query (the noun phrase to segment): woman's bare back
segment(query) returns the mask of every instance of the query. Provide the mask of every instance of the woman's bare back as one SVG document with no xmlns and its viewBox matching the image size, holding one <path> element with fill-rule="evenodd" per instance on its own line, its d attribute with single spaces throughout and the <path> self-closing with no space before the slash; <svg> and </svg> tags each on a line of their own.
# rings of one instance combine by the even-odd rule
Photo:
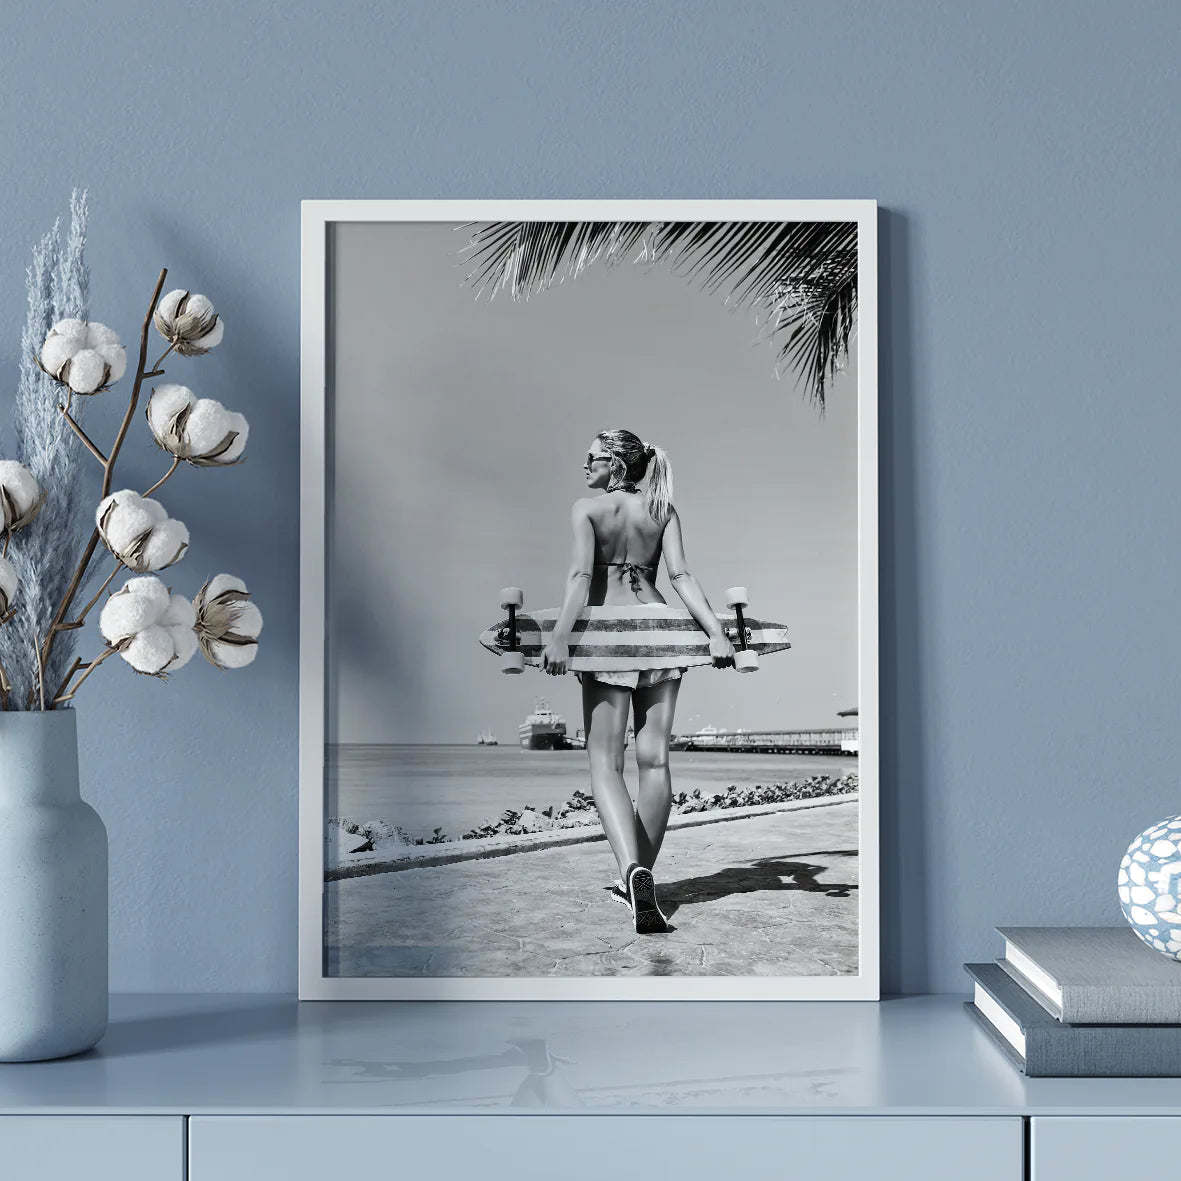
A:
<svg viewBox="0 0 1181 1181">
<path fill-rule="evenodd" d="M 664 525 L 653 520 L 643 494 L 614 491 L 584 500 L 595 536 L 595 553 L 588 602 L 589 606 L 666 602 L 654 585 L 661 553 Z"/>
</svg>

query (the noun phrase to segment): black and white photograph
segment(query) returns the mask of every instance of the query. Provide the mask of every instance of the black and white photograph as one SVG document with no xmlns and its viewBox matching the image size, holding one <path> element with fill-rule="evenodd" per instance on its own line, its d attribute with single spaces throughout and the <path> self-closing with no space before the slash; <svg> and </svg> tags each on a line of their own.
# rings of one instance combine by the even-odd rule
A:
<svg viewBox="0 0 1181 1181">
<path fill-rule="evenodd" d="M 877 998 L 876 211 L 873 202 L 578 202 L 305 202 L 301 682 L 301 997 L 315 998 Z"/>
</svg>

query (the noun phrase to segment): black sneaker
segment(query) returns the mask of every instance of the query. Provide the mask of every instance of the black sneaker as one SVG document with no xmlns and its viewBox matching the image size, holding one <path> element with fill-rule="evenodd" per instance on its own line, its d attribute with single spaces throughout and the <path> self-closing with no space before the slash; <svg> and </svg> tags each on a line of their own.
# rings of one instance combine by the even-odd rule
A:
<svg viewBox="0 0 1181 1181">
<path fill-rule="evenodd" d="M 630 911 L 631 905 L 626 888 L 622 879 L 616 879 L 607 889 L 612 900 L 619 903 L 624 906 Z"/>
<path fill-rule="evenodd" d="M 629 870 L 626 878 L 636 934 L 664 933 L 668 931 L 668 924 L 657 903 L 654 879 L 651 871 L 641 865 L 633 865 Z"/>
</svg>

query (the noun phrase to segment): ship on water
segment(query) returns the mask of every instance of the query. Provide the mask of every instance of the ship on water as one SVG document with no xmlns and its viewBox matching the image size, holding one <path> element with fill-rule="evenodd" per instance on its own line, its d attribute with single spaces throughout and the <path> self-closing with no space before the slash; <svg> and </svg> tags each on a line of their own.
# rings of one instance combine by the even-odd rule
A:
<svg viewBox="0 0 1181 1181">
<path fill-rule="evenodd" d="M 675 735 L 670 742 L 670 749 L 682 751 L 692 748 L 695 744 L 707 746 L 717 741 L 718 737 L 722 732 L 716 727 L 711 724 L 707 724 L 694 733 L 687 735 Z"/>
<path fill-rule="evenodd" d="M 562 749 L 575 750 L 586 750 L 586 738 L 584 729 L 579 728 L 573 737 L 566 735 L 563 740 Z M 628 726 L 625 735 L 625 747 L 630 746 L 634 739 L 634 727 Z"/>
<path fill-rule="evenodd" d="M 857 729 L 851 731 L 843 737 L 841 744 L 842 752 L 859 756 L 859 720 Z M 838 712 L 838 717 L 845 718 L 851 717 L 859 718 L 859 709 L 856 707 Z"/>
<path fill-rule="evenodd" d="M 498 745 L 498 739 L 489 728 L 482 732 L 477 739 L 477 745 L 485 745 L 494 746 Z"/>
<path fill-rule="evenodd" d="M 566 737 L 566 720 L 551 709 L 548 700 L 543 698 L 538 700 L 536 708 L 519 727 L 520 744 L 522 748 L 534 750 L 545 750 L 566 749 L 568 745 Z"/>
</svg>

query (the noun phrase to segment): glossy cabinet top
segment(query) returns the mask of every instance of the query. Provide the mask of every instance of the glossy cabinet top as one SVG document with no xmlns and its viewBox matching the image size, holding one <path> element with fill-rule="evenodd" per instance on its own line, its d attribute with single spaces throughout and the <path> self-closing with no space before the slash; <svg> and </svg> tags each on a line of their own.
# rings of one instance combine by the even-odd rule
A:
<svg viewBox="0 0 1181 1181">
<path fill-rule="evenodd" d="M 113 996 L 109 1031 L 96 1049 L 70 1060 L 0 1067 L 0 1113 L 395 1113 L 532 1111 L 814 1114 L 1181 1114 L 1181 1079 L 1025 1080 L 966 1014 L 961 997 L 906 997 L 874 1002 L 619 1003 L 429 1002 L 298 1002 L 293 997 L 258 995 Z"/>
</svg>

